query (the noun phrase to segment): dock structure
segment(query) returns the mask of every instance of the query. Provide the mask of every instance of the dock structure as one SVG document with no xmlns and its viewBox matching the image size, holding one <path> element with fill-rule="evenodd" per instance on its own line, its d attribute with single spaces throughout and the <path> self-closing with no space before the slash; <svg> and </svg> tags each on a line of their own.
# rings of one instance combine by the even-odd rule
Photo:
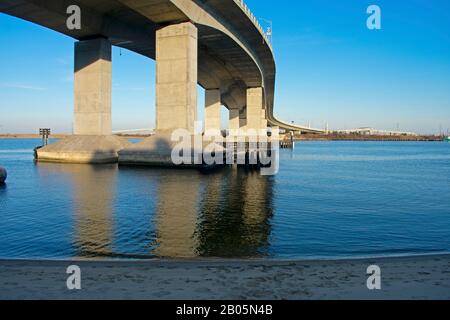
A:
<svg viewBox="0 0 450 320">
<path fill-rule="evenodd" d="M 249 167 L 253 167 L 270 166 L 272 154 L 277 151 L 273 141 L 268 140 L 267 142 L 259 143 L 241 142 L 225 143 L 223 144 L 225 152 L 225 165 L 232 165 Z"/>
<path fill-rule="evenodd" d="M 282 140 L 284 141 L 280 141 L 280 148 L 283 149 L 294 149 L 295 147 L 295 142 L 291 140 Z"/>
<path fill-rule="evenodd" d="M 289 131 L 283 135 L 280 139 L 279 143 L 280 145 L 280 149 L 294 149 L 295 147 L 295 134 L 293 131 Z"/>
</svg>

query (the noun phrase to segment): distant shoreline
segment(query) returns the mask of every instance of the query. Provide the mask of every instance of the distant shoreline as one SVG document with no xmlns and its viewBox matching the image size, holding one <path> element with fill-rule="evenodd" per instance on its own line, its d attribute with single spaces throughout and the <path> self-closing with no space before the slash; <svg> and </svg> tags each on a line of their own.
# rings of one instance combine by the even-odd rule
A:
<svg viewBox="0 0 450 320">
<path fill-rule="evenodd" d="M 39 139 L 42 137 L 38 134 L 0 134 L 0 138 L 6 139 L 10 138 L 25 139 L 31 139 L 31 138 L 35 139 Z M 63 138 L 69 135 L 65 134 L 53 134 L 48 137 L 50 138 Z"/>
<path fill-rule="evenodd" d="M 391 141 L 406 142 L 411 141 L 433 142 L 442 141 L 443 137 L 439 136 L 427 135 L 409 136 L 393 135 L 369 135 L 347 134 L 337 134 L 321 135 L 305 134 L 300 136 L 297 136 L 293 139 L 298 142 L 305 141 Z"/>
<path fill-rule="evenodd" d="M 41 139 L 41 136 L 38 134 L 0 134 L 0 139 Z M 61 139 L 71 135 L 72 134 L 52 134 L 48 137 L 51 139 Z M 117 135 L 119 136 L 127 138 L 145 138 L 149 136 L 150 135 Z"/>
<path fill-rule="evenodd" d="M 303 141 L 397 141 L 401 142 L 412 141 L 433 142 L 442 141 L 444 137 L 429 135 L 407 136 L 376 135 L 367 135 L 345 134 L 331 134 L 327 135 L 313 134 L 305 134 L 300 136 L 295 136 L 294 141 L 300 142 Z M 0 134 L 0 139 L 39 139 L 42 137 L 38 134 Z M 117 135 L 126 138 L 134 138 L 141 139 L 149 137 L 151 135 L 121 135 Z M 61 139 L 71 134 L 52 134 L 48 138 Z M 287 135 L 285 139 L 288 139 Z"/>
</svg>

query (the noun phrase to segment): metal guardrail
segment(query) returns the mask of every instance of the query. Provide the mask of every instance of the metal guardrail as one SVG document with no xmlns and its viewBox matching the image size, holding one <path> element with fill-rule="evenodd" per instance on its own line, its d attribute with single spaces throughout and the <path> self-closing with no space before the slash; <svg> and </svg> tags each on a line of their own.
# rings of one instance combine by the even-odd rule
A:
<svg viewBox="0 0 450 320">
<path fill-rule="evenodd" d="M 234 0 L 234 1 L 243 11 L 250 19 L 256 27 L 260 32 L 264 39 L 271 49 L 272 51 L 272 44 L 269 38 L 260 24 L 258 20 L 253 14 L 249 8 L 245 3 L 244 0 Z"/>
</svg>

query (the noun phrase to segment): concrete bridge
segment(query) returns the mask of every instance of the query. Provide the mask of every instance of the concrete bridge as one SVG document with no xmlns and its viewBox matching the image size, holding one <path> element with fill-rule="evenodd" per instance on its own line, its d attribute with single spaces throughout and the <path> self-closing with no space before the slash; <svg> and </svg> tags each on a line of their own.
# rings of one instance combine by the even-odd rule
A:
<svg viewBox="0 0 450 320">
<path fill-rule="evenodd" d="M 229 109 L 229 129 L 262 129 L 272 126 L 303 132 L 319 132 L 319 130 L 301 127 L 283 122 L 274 117 L 274 90 L 276 69 L 272 46 L 260 25 L 242 0 L 13 0 L 0 0 L 0 12 L 30 21 L 75 38 L 74 102 L 74 135 L 38 151 L 39 160 L 79 162 L 110 162 L 122 159 L 126 162 L 147 162 L 152 159 L 157 162 L 166 157 L 170 146 L 167 135 L 175 129 L 184 128 L 194 133 L 194 124 L 197 117 L 197 83 L 205 89 L 205 130 L 221 128 L 220 109 L 222 104 Z M 114 44 L 156 60 L 156 135 L 133 147 L 126 141 L 112 135 L 111 118 L 111 48 Z M 71 5 L 78 5 L 81 10 L 81 28 L 72 30 L 67 27 L 67 8 Z"/>
</svg>

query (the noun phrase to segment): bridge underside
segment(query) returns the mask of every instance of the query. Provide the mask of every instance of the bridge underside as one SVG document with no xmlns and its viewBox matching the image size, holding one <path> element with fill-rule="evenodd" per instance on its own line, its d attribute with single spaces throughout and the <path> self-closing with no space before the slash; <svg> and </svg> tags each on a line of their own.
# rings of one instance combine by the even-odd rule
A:
<svg viewBox="0 0 450 320">
<path fill-rule="evenodd" d="M 193 20 L 175 5 L 176 1 L 147 0 L 143 1 L 131 1 L 127 0 L 105 1 L 79 0 L 75 1 L 33 0 L 15 0 L 13 1 L 0 1 L 0 11 L 41 25 L 79 40 L 86 40 L 101 37 L 106 38 L 112 45 L 124 48 L 143 55 L 155 60 L 156 30 L 164 26 Z M 259 87 L 263 86 L 261 71 L 255 62 L 241 46 L 221 30 L 193 21 L 198 28 L 198 47 L 199 51 L 198 68 L 198 82 L 204 89 L 213 89 L 220 88 L 222 95 L 222 103 L 229 108 L 243 108 L 245 104 L 245 91 L 247 87 Z M 82 28 L 78 30 L 69 30 L 66 25 L 68 15 L 66 11 L 67 7 L 74 4 L 79 5 L 82 9 Z M 210 1 L 207 5 L 221 7 L 238 12 L 238 8 L 230 5 L 229 1 Z M 199 13 L 194 9 L 190 9 L 192 15 Z M 228 3 L 224 7 L 222 2 Z"/>
<path fill-rule="evenodd" d="M 196 116 L 195 112 L 196 102 L 195 85 L 199 84 L 206 90 L 209 103 L 216 106 L 222 104 L 230 110 L 230 128 L 264 129 L 269 125 L 296 131 L 313 132 L 318 130 L 290 125 L 276 119 L 273 114 L 275 66 L 272 50 L 253 22 L 234 0 L 191 0 L 118 0 L 112 1 L 90 0 L 0 0 L 0 11 L 38 24 L 77 39 L 75 51 L 75 107 L 74 134 L 82 136 L 111 136 L 111 45 L 118 46 L 157 60 L 157 132 L 183 128 L 192 131 Z M 81 9 L 81 29 L 68 30 L 66 23 L 68 15 L 65 10 L 71 5 L 78 5 Z M 205 121 L 211 125 L 217 117 L 217 107 L 209 109 L 211 118 Z M 175 25 L 165 39 L 158 41 L 158 34 L 168 30 Z M 117 153 L 119 147 L 112 147 L 110 141 L 104 145 L 108 152 L 113 149 Z M 117 142 L 113 145 L 122 146 L 122 142 Z M 173 119 L 175 113 L 179 119 Z"/>
</svg>

